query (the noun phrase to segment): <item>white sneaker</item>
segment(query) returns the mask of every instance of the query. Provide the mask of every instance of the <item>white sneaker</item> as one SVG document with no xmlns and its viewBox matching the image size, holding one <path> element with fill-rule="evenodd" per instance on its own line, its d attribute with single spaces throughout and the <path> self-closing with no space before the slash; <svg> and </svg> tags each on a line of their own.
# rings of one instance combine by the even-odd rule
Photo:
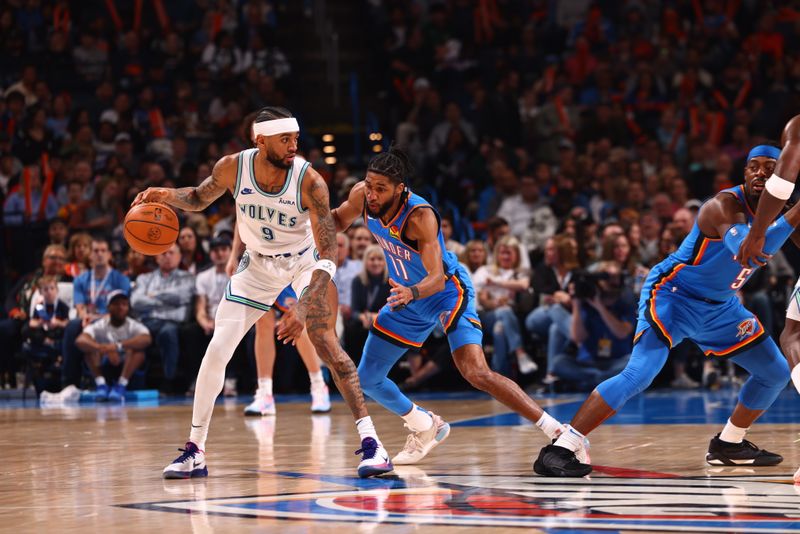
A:
<svg viewBox="0 0 800 534">
<path fill-rule="evenodd" d="M 418 432 L 413 432 L 408 435 L 406 443 L 404 447 L 392 460 L 396 465 L 410 465 L 415 464 L 422 460 L 431 450 L 446 439 L 449 435 L 450 429 L 450 425 L 442 420 L 442 418 L 432 412 L 428 412 L 433 420 L 433 424 L 429 430 Z"/>
<path fill-rule="evenodd" d="M 358 467 L 358 474 L 360 478 L 365 478 L 390 472 L 393 470 L 393 466 L 385 449 L 382 444 L 379 444 L 372 436 L 362 439 L 361 448 L 354 453 L 363 455 Z"/>
<path fill-rule="evenodd" d="M 163 478 L 168 479 L 183 479 L 208 476 L 208 472 L 205 461 L 204 451 L 199 450 L 197 446 L 192 442 L 187 442 L 184 449 L 179 449 L 183 453 L 163 469 Z"/>
<path fill-rule="evenodd" d="M 517 353 L 517 358 L 519 370 L 521 374 L 525 375 L 533 373 L 538 370 L 538 365 L 531 358 L 527 353 Z"/>
<path fill-rule="evenodd" d="M 272 395 L 260 395 L 257 390 L 254 400 L 249 405 L 245 407 L 244 412 L 245 416 L 254 416 L 275 415 L 276 413 L 274 398 Z"/>
<path fill-rule="evenodd" d="M 312 399 L 311 408 L 312 413 L 325 413 L 330 412 L 331 406 L 328 387 L 324 384 L 317 386 L 311 385 L 311 395 Z"/>
</svg>

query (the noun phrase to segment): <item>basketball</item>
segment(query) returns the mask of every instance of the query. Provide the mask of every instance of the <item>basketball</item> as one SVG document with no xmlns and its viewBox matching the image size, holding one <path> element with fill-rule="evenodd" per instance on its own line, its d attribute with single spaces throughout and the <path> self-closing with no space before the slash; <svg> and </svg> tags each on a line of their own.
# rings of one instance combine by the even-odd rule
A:
<svg viewBox="0 0 800 534">
<path fill-rule="evenodd" d="M 155 203 L 142 203 L 131 208 L 126 215 L 123 227 L 125 239 L 133 249 L 145 255 L 157 255 L 166 251 L 176 242 L 179 232 L 179 224 L 177 214 L 167 205 Z"/>
</svg>

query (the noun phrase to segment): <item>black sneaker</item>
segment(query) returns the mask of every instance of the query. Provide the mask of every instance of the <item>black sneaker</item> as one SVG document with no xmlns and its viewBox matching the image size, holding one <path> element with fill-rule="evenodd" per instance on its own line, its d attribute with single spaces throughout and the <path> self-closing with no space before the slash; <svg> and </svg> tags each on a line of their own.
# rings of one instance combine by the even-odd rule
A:
<svg viewBox="0 0 800 534">
<path fill-rule="evenodd" d="M 540 453 L 533 466 L 534 472 L 542 476 L 557 477 L 582 477 L 591 473 L 592 469 L 591 465 L 580 463 L 573 452 L 568 449 L 554 445 L 548 445 L 541 449 Z"/>
<path fill-rule="evenodd" d="M 771 466 L 778 465 L 783 461 L 783 457 L 777 454 L 759 448 L 751 442 L 743 439 L 742 443 L 731 443 L 723 441 L 719 439 L 720 434 L 717 434 L 710 442 L 708 451 L 706 458 L 707 463 L 711 465 L 721 465 L 734 466 L 738 465 Z"/>
</svg>

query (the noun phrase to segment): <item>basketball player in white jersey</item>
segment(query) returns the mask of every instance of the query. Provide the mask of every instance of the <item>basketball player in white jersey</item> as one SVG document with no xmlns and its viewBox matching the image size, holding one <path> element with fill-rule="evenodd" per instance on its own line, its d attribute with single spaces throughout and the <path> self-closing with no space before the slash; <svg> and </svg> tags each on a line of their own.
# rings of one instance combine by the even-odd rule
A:
<svg viewBox="0 0 800 534">
<path fill-rule="evenodd" d="M 786 356 L 791 372 L 791 380 L 799 394 L 800 392 L 800 277 L 796 284 L 787 308 L 785 325 L 780 337 L 780 344 L 782 352 Z M 800 467 L 794 475 L 794 484 L 800 484 Z M 794 233 L 792 239 L 798 247 L 800 245 L 800 238 L 796 239 Z"/>
<path fill-rule="evenodd" d="M 281 291 L 290 284 L 299 297 L 297 305 L 284 315 L 278 330 L 278 339 L 294 343 L 305 327 L 319 356 L 328 366 L 339 389 L 353 413 L 361 439 L 359 476 L 366 477 L 392 471 L 389 457 L 379 440 L 366 409 L 355 366 L 340 346 L 334 331 L 338 302 L 336 290 L 331 281 L 336 269 L 336 232 L 330 209 L 328 188 L 321 176 L 296 154 L 299 131 L 298 121 L 284 108 L 267 107 L 260 110 L 253 125 L 256 148 L 225 156 L 216 163 L 210 176 L 197 187 L 172 188 L 149 188 L 135 197 L 133 205 L 145 202 L 160 202 L 189 211 L 201 211 L 228 190 L 235 198 L 238 231 L 247 249 L 221 300 L 215 319 L 215 330 L 197 376 L 190 436 L 181 455 L 164 469 L 163 478 L 186 478 L 207 476 L 204 449 L 214 403 L 223 386 L 225 368 L 242 337 L 271 306 Z"/>
</svg>

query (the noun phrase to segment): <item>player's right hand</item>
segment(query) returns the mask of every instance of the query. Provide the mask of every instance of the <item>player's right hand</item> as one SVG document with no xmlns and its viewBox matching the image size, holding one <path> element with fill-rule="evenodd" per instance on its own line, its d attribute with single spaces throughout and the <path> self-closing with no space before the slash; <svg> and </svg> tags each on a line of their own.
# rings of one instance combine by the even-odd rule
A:
<svg viewBox="0 0 800 534">
<path fill-rule="evenodd" d="M 137 194 L 131 205 L 132 207 L 142 203 L 165 203 L 169 197 L 170 189 L 164 188 L 151 187 Z"/>
</svg>

